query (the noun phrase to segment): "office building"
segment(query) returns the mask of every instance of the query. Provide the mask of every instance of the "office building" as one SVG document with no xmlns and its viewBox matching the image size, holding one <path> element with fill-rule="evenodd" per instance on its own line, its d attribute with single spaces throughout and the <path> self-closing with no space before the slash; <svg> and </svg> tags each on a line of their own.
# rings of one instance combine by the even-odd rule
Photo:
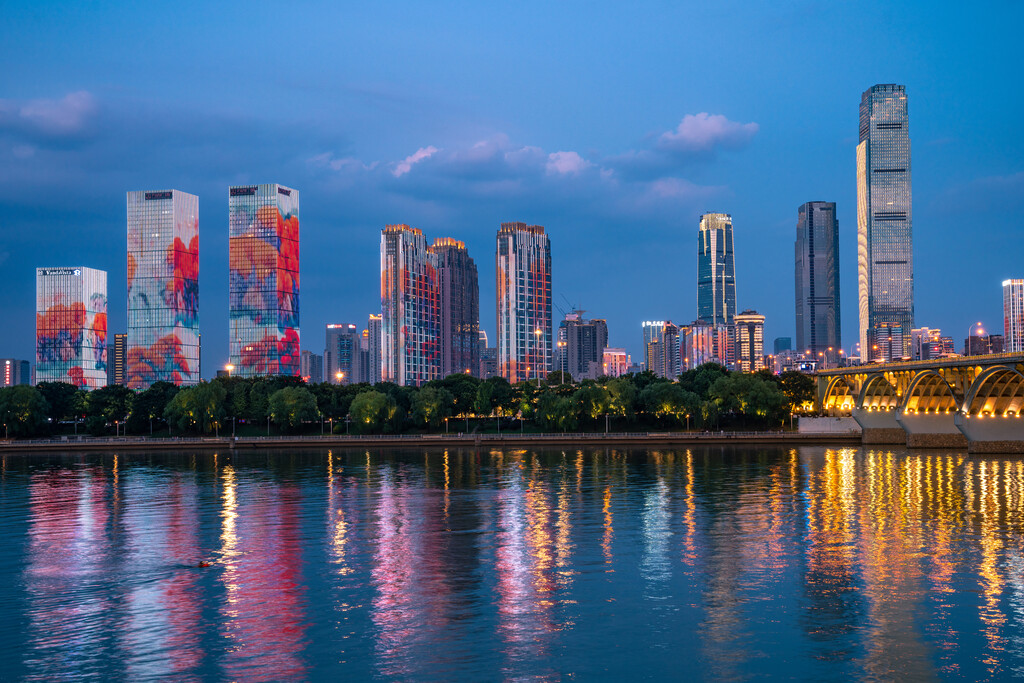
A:
<svg viewBox="0 0 1024 683">
<path fill-rule="evenodd" d="M 910 354 L 911 360 L 933 360 L 942 357 L 944 351 L 940 329 L 923 328 L 916 328 L 911 330 L 911 347 Z"/>
<path fill-rule="evenodd" d="M 873 329 L 871 337 L 872 344 L 866 356 L 867 362 L 874 362 L 878 363 L 901 360 L 905 357 L 909 359 L 909 341 L 904 347 L 903 330 L 901 325 L 895 324 L 891 325 L 883 324 Z M 902 354 L 906 347 L 907 355 Z"/>
<path fill-rule="evenodd" d="M 1009 353 L 1024 353 L 1024 279 L 1009 279 L 1002 282 L 1003 292 L 1005 351 Z"/>
<path fill-rule="evenodd" d="M 877 350 L 886 350 L 881 360 L 894 360 L 908 355 L 914 319 L 914 288 L 912 232 L 911 154 L 908 127 L 908 110 L 905 89 L 901 84 L 874 85 L 862 94 L 859 122 L 859 143 L 857 147 L 858 296 L 861 354 L 878 360 Z M 893 347 L 892 340 L 897 338 L 903 346 Z"/>
<path fill-rule="evenodd" d="M 361 334 L 356 325 L 347 323 L 343 324 L 326 324 L 325 343 L 325 349 L 323 357 L 323 369 L 326 375 L 326 381 L 335 384 L 341 384 L 345 385 L 359 382 L 361 375 L 361 369 L 359 364 L 361 347 Z"/>
<path fill-rule="evenodd" d="M 793 349 L 792 337 L 778 337 L 774 339 L 773 346 L 773 353 L 776 355 L 784 351 Z"/>
<path fill-rule="evenodd" d="M 764 367 L 764 354 L 763 335 L 765 316 L 759 314 L 753 310 L 746 310 L 736 315 L 734 329 L 736 350 L 735 355 L 735 368 L 742 372 L 756 372 Z"/>
<path fill-rule="evenodd" d="M 419 386 L 426 382 L 441 377 L 440 327 L 440 296 L 434 255 L 429 251 L 421 231 L 404 224 L 386 225 L 381 236 L 382 363 L 382 381 L 410 386 Z"/>
<path fill-rule="evenodd" d="M 587 379 L 596 379 L 602 374 L 603 358 L 603 350 L 607 345 L 608 337 L 607 322 L 602 319 L 586 319 L 582 316 L 586 311 L 576 310 L 565 315 L 564 319 L 559 323 L 556 359 L 556 368 L 569 374 L 574 380 Z"/>
<path fill-rule="evenodd" d="M 198 197 L 176 190 L 127 192 L 128 286 L 126 383 L 132 389 L 145 389 L 158 380 L 181 385 L 194 385 L 200 380 L 198 211 Z"/>
<path fill-rule="evenodd" d="M 36 342 L 35 375 L 36 382 L 63 382 L 90 389 L 107 386 L 107 275 L 105 271 L 82 267 L 63 267 L 59 268 L 36 268 Z"/>
<path fill-rule="evenodd" d="M 479 335 L 479 354 L 480 360 L 478 378 L 485 380 L 494 377 L 499 376 L 498 369 L 497 348 L 488 345 L 488 338 L 485 330 L 480 330 Z"/>
<path fill-rule="evenodd" d="M 798 350 L 809 351 L 813 357 L 825 359 L 828 367 L 836 366 L 841 346 L 839 246 L 839 234 L 835 202 L 808 202 L 799 207 L 795 248 L 796 337 Z"/>
<path fill-rule="evenodd" d="M 629 373 L 632 363 L 630 355 L 626 353 L 625 348 L 616 348 L 606 347 L 602 353 L 602 375 L 609 377 L 619 377 Z"/>
<path fill-rule="evenodd" d="M 551 371 L 552 357 L 552 342 L 551 253 L 549 240 L 543 226 L 512 222 L 502 223 L 496 238 L 496 309 L 498 362 L 500 374 L 512 383 L 535 378 L 544 378 Z"/>
<path fill-rule="evenodd" d="M 366 362 L 361 366 L 362 374 L 362 381 L 374 385 L 381 382 L 381 374 L 382 358 L 381 354 L 382 344 L 382 316 L 378 314 L 371 314 L 368 318 L 367 327 L 365 331 L 366 348 Z"/>
<path fill-rule="evenodd" d="M 685 372 L 706 363 L 713 362 L 728 368 L 732 367 L 735 361 L 735 329 L 733 325 L 712 325 L 700 319 L 689 325 L 683 326 L 680 330 L 680 343 L 681 371 Z"/>
<path fill-rule="evenodd" d="M 301 376 L 306 383 L 311 384 L 318 384 L 323 382 L 324 357 L 307 350 L 302 350 L 300 358 L 300 370 Z"/>
<path fill-rule="evenodd" d="M 127 386 L 127 360 L 128 336 L 125 332 L 113 335 L 113 341 L 108 348 L 108 385 Z"/>
<path fill-rule="evenodd" d="M 735 265 L 733 237 L 733 223 L 730 215 L 721 213 L 705 213 L 700 218 L 698 237 L 698 318 L 715 325 L 732 324 L 736 308 Z"/>
<path fill-rule="evenodd" d="M 249 377 L 268 375 L 300 376 L 299 288 L 300 284 L 299 253 L 299 191 L 278 184 L 261 184 L 229 187 L 229 357 L 236 376 Z"/>
<path fill-rule="evenodd" d="M 675 380 L 680 372 L 679 360 L 680 356 L 679 336 L 680 328 L 669 321 L 663 321 L 660 330 L 654 330 L 644 322 L 645 337 L 652 339 L 645 345 L 645 358 L 646 368 L 658 376 Z"/>
<path fill-rule="evenodd" d="M 429 249 L 436 262 L 440 307 L 441 377 L 461 373 L 477 374 L 479 362 L 479 290 L 477 270 L 474 260 L 470 257 L 463 242 L 450 238 L 436 238 Z"/>
<path fill-rule="evenodd" d="M 31 368 L 31 363 L 26 360 L 21 360 L 10 358 L 0 359 L 0 387 L 6 387 L 18 385 L 27 385 L 32 383 Z"/>
</svg>

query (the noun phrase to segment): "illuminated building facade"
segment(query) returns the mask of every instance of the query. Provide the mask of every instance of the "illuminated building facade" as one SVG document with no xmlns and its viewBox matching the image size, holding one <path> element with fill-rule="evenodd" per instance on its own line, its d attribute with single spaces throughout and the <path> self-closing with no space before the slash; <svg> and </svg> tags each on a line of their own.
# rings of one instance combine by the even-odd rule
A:
<svg viewBox="0 0 1024 683">
<path fill-rule="evenodd" d="M 626 352 L 624 348 L 617 348 L 605 347 L 602 352 L 602 375 L 609 377 L 618 377 L 630 373 L 631 358 Z"/>
<path fill-rule="evenodd" d="M 478 374 L 479 366 L 479 289 L 477 267 L 462 242 L 451 238 L 439 238 L 428 248 L 436 262 L 441 314 L 440 329 L 441 367 L 441 377 L 459 373 Z"/>
<path fill-rule="evenodd" d="M 128 192 L 127 200 L 128 258 L 127 262 L 128 296 L 126 383 L 132 389 L 145 389 L 158 380 L 181 385 L 194 385 L 200 380 L 198 218 L 198 197 L 178 190 Z"/>
<path fill-rule="evenodd" d="M 813 357 L 825 358 L 830 366 L 836 365 L 841 347 L 839 253 L 839 234 L 835 202 L 808 202 L 799 207 L 795 248 L 796 335 L 798 349 L 810 352 Z"/>
<path fill-rule="evenodd" d="M 361 366 L 362 372 L 362 381 L 372 384 L 378 384 L 381 380 L 382 357 L 381 353 L 382 335 L 382 315 L 371 314 L 368 319 L 365 337 L 366 341 L 366 362 Z"/>
<path fill-rule="evenodd" d="M 734 327 L 735 331 L 736 356 L 735 365 L 736 369 L 742 372 L 756 372 L 764 367 L 764 325 L 765 317 L 752 310 L 746 310 L 736 315 Z"/>
<path fill-rule="evenodd" d="M 6 387 L 18 385 L 26 385 L 31 384 L 31 365 L 29 361 L 9 358 L 0 359 L 0 387 Z"/>
<path fill-rule="evenodd" d="M 489 346 L 488 339 L 486 331 L 481 330 L 479 334 L 479 352 L 480 358 L 479 373 L 477 376 L 481 379 L 487 379 L 498 376 L 497 348 Z"/>
<path fill-rule="evenodd" d="M 63 382 L 90 389 L 107 386 L 107 275 L 105 271 L 82 267 L 64 267 L 60 268 L 36 268 L 36 382 Z"/>
<path fill-rule="evenodd" d="M 863 93 L 860 108 L 859 143 L 857 147 L 858 299 L 861 355 L 878 360 L 877 350 L 886 350 L 881 359 L 892 360 L 908 356 L 914 319 L 914 289 L 912 237 L 911 151 L 908 129 L 907 99 L 904 85 L 874 85 Z M 903 346 L 893 346 L 891 342 L 897 337 Z"/>
<path fill-rule="evenodd" d="M 941 335 L 941 330 L 937 329 L 931 329 L 926 327 L 912 329 L 911 334 L 911 350 L 910 355 L 912 360 L 930 360 L 939 358 L 944 355 L 944 347 Z"/>
<path fill-rule="evenodd" d="M 278 184 L 262 184 L 229 187 L 229 357 L 236 376 L 249 377 L 268 375 L 300 376 L 299 295 L 299 191 Z"/>
<path fill-rule="evenodd" d="M 719 325 L 712 325 L 702 320 L 698 320 L 689 325 L 683 326 L 680 330 L 680 344 L 681 372 L 691 370 L 705 363 L 713 362 L 728 367 L 732 367 L 735 355 L 734 332 L 733 326 Z"/>
<path fill-rule="evenodd" d="M 113 342 L 108 348 L 108 382 L 110 385 L 127 386 L 127 350 L 128 346 L 126 333 L 113 334 Z"/>
<path fill-rule="evenodd" d="M 733 243 L 733 223 L 730 215 L 722 213 L 705 213 L 700 218 L 698 237 L 698 318 L 716 325 L 732 324 L 736 306 L 735 271 L 735 263 Z"/>
<path fill-rule="evenodd" d="M 382 232 L 381 247 L 382 368 L 381 373 L 382 381 L 409 386 L 419 386 L 428 381 L 439 378 L 441 373 L 440 328 L 441 323 L 439 286 L 434 255 L 428 248 L 421 231 L 403 224 L 386 225 Z"/>
<path fill-rule="evenodd" d="M 307 350 L 302 350 L 300 358 L 300 369 L 301 375 L 304 381 L 310 384 L 317 384 L 323 382 L 324 357 Z"/>
<path fill-rule="evenodd" d="M 1017 353 L 1024 352 L 1024 279 L 1008 279 L 1003 282 L 1004 324 L 1004 340 L 1006 352 Z"/>
<path fill-rule="evenodd" d="M 324 369 L 326 373 L 326 380 L 331 383 L 344 385 L 359 382 L 361 370 L 360 364 L 361 336 L 356 324 L 327 324 L 325 337 L 326 343 L 323 359 Z"/>
<path fill-rule="evenodd" d="M 499 373 L 511 383 L 537 378 L 543 378 L 551 371 L 552 343 L 551 256 L 549 239 L 543 226 L 514 222 L 502 223 L 497 235 L 496 258 L 497 342 Z"/>
</svg>

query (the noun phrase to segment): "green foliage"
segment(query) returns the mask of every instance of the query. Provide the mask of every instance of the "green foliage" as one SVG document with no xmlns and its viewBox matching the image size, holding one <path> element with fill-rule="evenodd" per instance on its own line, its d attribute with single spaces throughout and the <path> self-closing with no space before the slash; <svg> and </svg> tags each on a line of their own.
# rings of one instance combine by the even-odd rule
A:
<svg viewBox="0 0 1024 683">
<path fill-rule="evenodd" d="M 437 380 L 427 383 L 426 387 L 436 387 L 446 390 L 452 395 L 454 403 L 452 410 L 453 415 L 469 415 L 475 412 L 474 407 L 479 388 L 482 384 L 481 380 L 464 373 L 450 375 L 442 380 Z"/>
<path fill-rule="evenodd" d="M 667 418 L 678 421 L 682 424 L 686 424 L 686 416 L 694 414 L 699 410 L 700 400 L 698 396 L 692 392 L 684 390 L 680 384 L 667 382 L 657 382 L 650 385 L 640 393 L 639 401 L 645 414 L 661 418 Z"/>
<path fill-rule="evenodd" d="M 439 428 L 445 418 L 452 415 L 455 398 L 447 389 L 430 386 L 425 386 L 418 391 L 412 399 L 411 414 L 413 421 L 420 425 L 425 425 L 433 429 Z"/>
<path fill-rule="evenodd" d="M 316 398 L 308 389 L 302 386 L 288 386 L 274 392 L 269 398 L 268 402 L 271 419 L 279 428 L 283 432 L 294 432 L 299 430 L 304 422 L 315 420 L 319 417 Z"/>
<path fill-rule="evenodd" d="M 620 377 L 609 380 L 605 386 L 609 396 L 609 413 L 633 421 L 635 417 L 635 411 L 634 407 L 637 391 L 634 385 L 628 377 Z"/>
<path fill-rule="evenodd" d="M 737 414 L 758 422 L 767 423 L 777 422 L 784 414 L 785 399 L 775 383 L 766 381 L 756 374 L 736 374 L 720 377 L 709 389 L 708 396 L 718 407 L 721 412 Z"/>
<path fill-rule="evenodd" d="M 124 423 L 132 409 L 133 402 L 135 397 L 135 392 L 127 387 L 116 385 L 111 385 L 104 387 L 98 388 L 88 392 L 86 403 L 86 413 L 88 417 L 98 417 L 103 419 L 106 424 L 112 424 L 116 422 Z"/>
<path fill-rule="evenodd" d="M 791 410 L 805 402 L 814 402 L 816 397 L 816 380 L 809 375 L 793 370 L 781 373 L 778 378 L 778 385 L 790 410 Z"/>
<path fill-rule="evenodd" d="M 222 384 L 202 382 L 195 386 L 181 389 L 169 402 L 164 413 L 164 418 L 175 431 L 181 433 L 210 433 L 215 431 L 222 423 L 226 415 L 225 404 L 227 393 Z"/>
<path fill-rule="evenodd" d="M 722 377 L 727 377 L 731 374 L 727 369 L 717 363 L 709 362 L 701 365 L 680 375 L 679 382 L 683 389 L 702 397 L 706 396 L 711 386 Z"/>
<path fill-rule="evenodd" d="M 3 436 L 20 437 L 33 436 L 41 434 L 45 431 L 48 425 L 48 415 L 50 408 L 42 393 L 35 387 L 27 385 L 16 385 L 0 389 L 0 420 L 3 424 L 4 429 Z"/>
<path fill-rule="evenodd" d="M 48 405 L 46 417 L 51 419 L 55 422 L 74 419 L 83 416 L 86 392 L 71 384 L 62 382 L 40 382 L 36 387 Z"/>
<path fill-rule="evenodd" d="M 145 390 L 135 395 L 128 422 L 129 431 L 140 434 L 149 433 L 152 424 L 154 429 L 164 423 L 163 416 L 168 404 L 179 391 L 178 387 L 169 382 L 160 381 L 155 383 Z"/>
<path fill-rule="evenodd" d="M 573 384 L 573 379 L 570 373 L 561 371 L 553 371 L 547 375 L 546 380 L 548 384 L 552 385 L 569 384 Z"/>
<path fill-rule="evenodd" d="M 583 386 L 572 393 L 571 404 L 574 408 L 572 412 L 578 418 L 588 419 L 593 422 L 609 411 L 611 400 L 610 392 L 604 387 L 592 383 Z"/>
<path fill-rule="evenodd" d="M 371 390 L 357 395 L 351 403 L 350 412 L 353 427 L 359 433 L 378 433 L 391 418 L 397 407 L 387 394 L 375 390 Z"/>
</svg>

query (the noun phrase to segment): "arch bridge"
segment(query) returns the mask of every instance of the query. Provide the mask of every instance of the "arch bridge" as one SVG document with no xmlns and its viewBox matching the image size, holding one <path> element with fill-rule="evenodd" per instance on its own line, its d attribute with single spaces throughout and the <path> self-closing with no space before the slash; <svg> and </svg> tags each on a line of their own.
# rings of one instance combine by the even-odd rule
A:
<svg viewBox="0 0 1024 683">
<path fill-rule="evenodd" d="M 817 372 L 817 407 L 821 415 L 851 416 L 862 426 L 864 443 L 881 444 L 905 443 L 909 447 L 967 448 L 970 453 L 1024 453 L 1024 354 L 1016 353 L 865 365 Z"/>
</svg>

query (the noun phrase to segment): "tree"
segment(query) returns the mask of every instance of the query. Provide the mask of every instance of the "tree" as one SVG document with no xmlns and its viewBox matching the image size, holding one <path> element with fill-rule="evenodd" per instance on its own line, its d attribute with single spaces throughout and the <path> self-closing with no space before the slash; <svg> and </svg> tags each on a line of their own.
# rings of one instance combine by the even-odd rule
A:
<svg viewBox="0 0 1024 683">
<path fill-rule="evenodd" d="M 569 384 L 573 384 L 573 379 L 570 373 L 558 370 L 556 370 L 548 374 L 546 378 L 547 383 L 551 385 Z"/>
<path fill-rule="evenodd" d="M 159 381 L 154 383 L 147 389 L 137 394 L 134 398 L 128 422 L 128 429 L 134 433 L 149 433 L 154 420 L 163 421 L 164 413 L 168 404 L 178 392 L 179 388 L 171 382 Z"/>
<path fill-rule="evenodd" d="M 48 415 L 50 408 L 42 394 L 37 388 L 27 385 L 17 385 L 0 389 L 0 419 L 3 423 L 4 431 L 3 436 L 32 436 L 43 432 L 48 424 Z"/>
<path fill-rule="evenodd" d="M 389 412 L 395 410 L 396 407 L 386 394 L 375 390 L 359 393 L 353 400 L 350 409 L 350 416 L 357 431 L 361 433 L 374 433 L 379 432 L 384 424 L 390 417 Z"/>
<path fill-rule="evenodd" d="M 182 389 L 172 398 L 164 412 L 164 417 L 170 426 L 179 432 L 192 433 L 210 433 L 219 428 L 226 414 L 225 408 L 226 392 L 222 384 L 202 382 L 198 385 Z"/>
<path fill-rule="evenodd" d="M 784 405 L 784 397 L 773 382 L 768 382 L 753 374 L 737 374 L 720 377 L 710 388 L 708 394 L 709 399 L 715 402 L 720 411 L 736 414 L 761 422 L 773 422 L 781 418 Z"/>
<path fill-rule="evenodd" d="M 312 392 L 303 386 L 288 386 L 274 392 L 269 398 L 268 403 L 270 417 L 283 432 L 292 432 L 300 430 L 304 422 L 315 420 L 319 415 L 316 400 Z"/>
<path fill-rule="evenodd" d="M 684 390 L 679 384 L 668 382 L 659 382 L 650 385 L 641 392 L 639 400 L 646 414 L 661 418 L 669 418 L 678 419 L 681 424 L 685 424 L 687 416 L 693 414 L 698 410 L 699 398 L 695 393 Z"/>
<path fill-rule="evenodd" d="M 72 384 L 61 382 L 41 382 L 35 386 L 47 403 L 48 409 L 46 416 L 54 422 L 82 417 L 84 411 L 84 399 L 87 393 Z"/>
<path fill-rule="evenodd" d="M 465 373 L 457 373 L 440 380 L 430 381 L 426 386 L 434 386 L 448 391 L 453 397 L 454 404 L 452 410 L 454 415 L 468 415 L 474 413 L 474 406 L 478 393 L 479 386 L 483 383 L 479 379 Z"/>
<path fill-rule="evenodd" d="M 814 378 L 801 372 L 789 370 L 780 374 L 778 384 L 790 411 L 804 403 L 813 403 L 816 398 L 817 385 Z"/>
<path fill-rule="evenodd" d="M 575 408 L 574 413 L 578 416 L 595 420 L 609 411 L 610 403 L 610 394 L 605 388 L 595 384 L 587 384 L 576 390 L 572 396 L 572 404 Z"/>
<path fill-rule="evenodd" d="M 425 386 L 420 389 L 413 398 L 411 408 L 412 419 L 419 424 L 424 424 L 433 429 L 437 429 L 446 417 L 451 415 L 455 400 L 452 394 L 445 389 L 431 386 Z"/>
<path fill-rule="evenodd" d="M 111 385 L 95 389 L 89 392 L 86 401 L 86 412 L 90 431 L 94 434 L 103 434 L 106 430 L 106 425 L 125 422 L 131 411 L 136 392 L 126 387 L 117 385 Z"/>
<path fill-rule="evenodd" d="M 701 365 L 680 375 L 680 384 L 684 390 L 692 392 L 702 399 L 706 398 L 710 388 L 719 378 L 729 376 L 730 372 L 720 364 L 709 362 Z"/>
<path fill-rule="evenodd" d="M 625 377 L 613 378 L 605 385 L 609 395 L 609 411 L 613 414 L 631 421 L 635 418 L 635 402 L 637 391 L 631 381 Z"/>
</svg>

